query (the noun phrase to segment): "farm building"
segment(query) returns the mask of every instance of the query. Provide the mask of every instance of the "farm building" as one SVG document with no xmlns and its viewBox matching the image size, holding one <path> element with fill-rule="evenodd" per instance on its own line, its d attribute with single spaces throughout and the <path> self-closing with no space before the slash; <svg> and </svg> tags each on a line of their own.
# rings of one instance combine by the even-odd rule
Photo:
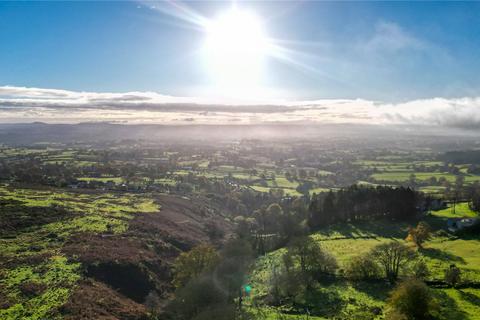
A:
<svg viewBox="0 0 480 320">
<path fill-rule="evenodd" d="M 474 218 L 451 218 L 447 220 L 447 226 L 449 231 L 454 232 L 462 229 L 468 227 L 470 227 L 478 223 L 478 219 Z"/>
<path fill-rule="evenodd" d="M 435 210 L 433 211 L 440 210 L 447 208 L 447 204 L 444 200 L 440 199 L 432 199 L 430 203 L 430 210 Z"/>
</svg>

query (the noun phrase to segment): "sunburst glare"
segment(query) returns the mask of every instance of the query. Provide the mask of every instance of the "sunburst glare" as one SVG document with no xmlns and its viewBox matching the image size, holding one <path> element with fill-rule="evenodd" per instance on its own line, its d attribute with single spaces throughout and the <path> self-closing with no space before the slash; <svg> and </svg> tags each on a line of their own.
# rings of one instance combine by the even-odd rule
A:
<svg viewBox="0 0 480 320">
<path fill-rule="evenodd" d="M 303 58 L 305 53 L 284 46 L 288 41 L 275 38 L 269 34 L 266 22 L 258 13 L 241 6 L 233 2 L 231 7 L 212 17 L 206 17 L 185 4 L 174 1 L 167 1 L 165 5 L 151 8 L 186 23 L 184 27 L 192 27 L 202 33 L 203 39 L 202 44 L 197 52 L 209 83 L 202 87 L 203 92 L 210 96 L 225 98 L 260 100 L 274 98 L 278 93 L 267 84 L 272 80 L 268 78 L 267 65 L 268 59 L 275 60 L 289 65 L 303 72 L 321 74 L 317 68 L 310 65 Z"/>
<path fill-rule="evenodd" d="M 243 92 L 254 89 L 257 86 L 261 85 L 265 63 L 265 59 L 269 53 L 270 46 L 268 36 L 260 18 L 251 12 L 234 8 L 221 14 L 216 18 L 208 22 L 205 27 L 206 31 L 205 45 L 204 50 L 205 65 L 215 85 L 221 90 Z"/>
</svg>

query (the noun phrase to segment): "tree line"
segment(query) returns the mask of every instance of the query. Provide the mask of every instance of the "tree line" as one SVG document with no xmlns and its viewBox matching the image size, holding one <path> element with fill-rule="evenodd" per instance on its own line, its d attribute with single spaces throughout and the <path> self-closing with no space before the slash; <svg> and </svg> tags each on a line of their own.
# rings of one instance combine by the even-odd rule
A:
<svg viewBox="0 0 480 320">
<path fill-rule="evenodd" d="M 422 194 L 408 187 L 399 187 L 395 188 L 386 186 L 368 187 L 353 185 L 349 187 L 335 192 L 332 191 L 314 196 L 309 205 L 309 226 L 314 230 L 326 225 L 341 222 L 352 222 L 364 220 L 383 219 L 401 220 L 402 221 L 410 220 L 416 216 L 419 210 L 422 199 Z"/>
</svg>

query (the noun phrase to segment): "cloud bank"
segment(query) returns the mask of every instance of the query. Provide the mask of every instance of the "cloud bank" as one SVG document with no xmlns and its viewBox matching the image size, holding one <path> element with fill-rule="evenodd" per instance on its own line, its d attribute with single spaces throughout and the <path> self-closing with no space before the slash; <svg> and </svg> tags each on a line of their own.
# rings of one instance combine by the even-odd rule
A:
<svg viewBox="0 0 480 320">
<path fill-rule="evenodd" d="M 425 99 L 393 104 L 359 99 L 327 99 L 311 101 L 263 101 L 243 103 L 203 98 L 179 97 L 164 95 L 153 92 L 132 92 L 118 93 L 84 92 L 63 90 L 9 86 L 0 86 L 0 123 L 21 123 L 39 121 L 50 123 L 74 123 L 96 121 L 105 121 L 135 124 L 143 123 L 160 124 L 250 124 L 275 123 L 345 123 L 386 125 L 391 124 L 426 125 L 468 129 L 480 129 L 480 97 L 471 97 L 451 99 L 439 98 Z"/>
</svg>

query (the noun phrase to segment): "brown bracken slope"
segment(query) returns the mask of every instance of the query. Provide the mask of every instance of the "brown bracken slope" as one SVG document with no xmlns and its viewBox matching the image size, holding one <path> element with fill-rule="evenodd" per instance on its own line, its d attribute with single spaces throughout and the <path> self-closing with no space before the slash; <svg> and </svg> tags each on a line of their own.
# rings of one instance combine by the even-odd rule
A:
<svg viewBox="0 0 480 320">
<path fill-rule="evenodd" d="M 220 209 L 205 198 L 189 198 L 170 195 L 158 195 L 157 200 L 162 209 L 156 213 L 139 213 L 130 221 L 128 231 L 119 235 L 107 234 L 78 233 L 68 240 L 62 250 L 71 259 L 82 263 L 84 276 L 67 303 L 60 311 L 66 319 L 145 319 L 147 311 L 144 305 L 145 299 L 149 293 L 155 292 L 163 301 L 167 300 L 172 291 L 171 282 L 171 265 L 178 254 L 200 243 L 221 243 L 230 233 L 231 226 L 223 216 Z"/>
</svg>

